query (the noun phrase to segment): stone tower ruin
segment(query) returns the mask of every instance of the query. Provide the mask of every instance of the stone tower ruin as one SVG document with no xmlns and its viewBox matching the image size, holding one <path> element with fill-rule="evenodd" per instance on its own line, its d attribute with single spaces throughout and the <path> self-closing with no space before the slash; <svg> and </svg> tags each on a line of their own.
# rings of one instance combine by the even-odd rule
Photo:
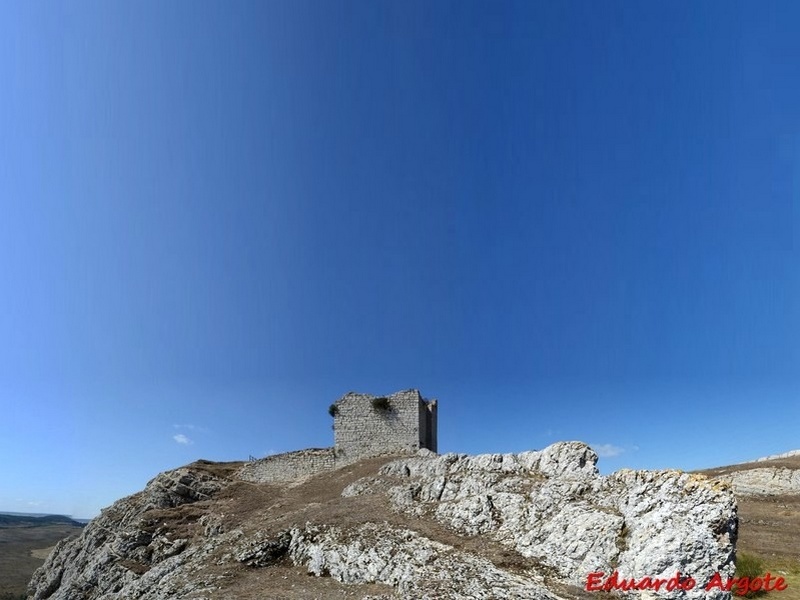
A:
<svg viewBox="0 0 800 600">
<path fill-rule="evenodd" d="M 256 482 L 278 482 L 293 481 L 346 466 L 362 459 L 380 456 L 412 454 L 423 448 L 437 453 L 437 400 L 424 400 L 418 390 L 412 389 L 394 393 L 388 396 L 377 396 L 350 392 L 329 406 L 329 412 L 334 420 L 334 447 L 312 448 L 273 455 L 248 461 L 241 469 L 240 475 L 244 480 Z"/>
<path fill-rule="evenodd" d="M 417 389 L 397 392 L 384 398 L 367 394 L 348 393 L 333 404 L 331 410 L 334 417 L 334 448 L 337 464 L 342 465 L 370 457 L 391 454 L 413 453 L 422 447 L 437 453 L 437 400 L 425 400 Z"/>
</svg>

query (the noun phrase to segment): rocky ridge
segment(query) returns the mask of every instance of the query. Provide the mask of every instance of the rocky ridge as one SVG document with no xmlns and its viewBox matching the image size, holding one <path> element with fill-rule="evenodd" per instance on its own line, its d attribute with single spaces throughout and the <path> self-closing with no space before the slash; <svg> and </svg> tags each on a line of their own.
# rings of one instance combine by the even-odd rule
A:
<svg viewBox="0 0 800 600">
<path fill-rule="evenodd" d="M 603 478 L 596 469 L 597 455 L 585 444 L 570 442 L 556 444 L 538 452 L 471 456 L 420 451 L 418 456 L 375 460 L 282 486 L 243 481 L 239 475 L 242 465 L 201 462 L 157 476 L 139 493 L 119 501 L 90 523 L 77 539 L 61 542 L 32 580 L 28 591 L 33 600 L 237 599 L 352 598 L 417 599 L 504 598 L 535 599 L 578 598 L 589 571 L 618 572 L 624 577 L 672 577 L 678 571 L 706 582 L 714 572 L 732 576 L 737 523 L 735 502 L 728 486 L 678 471 L 649 472 L 622 471 Z M 699 589 L 683 597 L 716 597 Z"/>
<path fill-rule="evenodd" d="M 709 477 L 730 484 L 738 497 L 760 497 L 790 495 L 800 495 L 800 451 L 796 450 L 760 458 L 752 462 L 704 470 L 699 472 Z"/>
<path fill-rule="evenodd" d="M 759 458 L 754 462 L 761 462 L 770 461 L 787 458 L 800 457 L 800 449 L 780 453 Z"/>
<path fill-rule="evenodd" d="M 719 475 L 717 479 L 730 483 L 735 494 L 745 496 L 770 496 L 788 494 L 800 494 L 800 469 L 765 467 L 733 472 L 728 474 Z"/>
</svg>

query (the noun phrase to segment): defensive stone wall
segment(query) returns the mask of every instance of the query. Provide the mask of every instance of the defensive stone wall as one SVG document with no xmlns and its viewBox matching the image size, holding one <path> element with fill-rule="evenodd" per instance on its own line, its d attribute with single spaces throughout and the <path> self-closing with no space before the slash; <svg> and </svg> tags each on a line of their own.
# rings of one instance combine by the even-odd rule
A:
<svg viewBox="0 0 800 600">
<path fill-rule="evenodd" d="M 335 467 L 333 448 L 317 448 L 290 452 L 269 456 L 262 459 L 245 464 L 240 471 L 240 477 L 247 481 L 260 483 L 292 481 L 331 470 Z"/>
</svg>

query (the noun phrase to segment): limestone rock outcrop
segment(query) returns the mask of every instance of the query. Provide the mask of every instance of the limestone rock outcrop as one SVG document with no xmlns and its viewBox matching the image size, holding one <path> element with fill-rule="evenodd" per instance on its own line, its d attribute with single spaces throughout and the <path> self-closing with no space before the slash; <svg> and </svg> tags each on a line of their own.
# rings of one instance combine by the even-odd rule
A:
<svg viewBox="0 0 800 600">
<path fill-rule="evenodd" d="M 290 547 L 291 556 L 295 563 L 305 565 L 313 575 L 329 575 L 344 583 L 380 582 L 394 586 L 399 598 L 415 599 L 432 598 L 442 599 L 453 598 L 540 600 L 553 600 L 558 597 L 547 590 L 542 577 L 531 573 L 521 576 L 499 568 L 485 558 L 436 542 L 409 530 L 392 528 L 386 524 L 366 524 L 348 532 L 337 528 L 293 529 Z"/>
<path fill-rule="evenodd" d="M 735 502 L 728 488 L 703 477 L 676 471 L 646 472 L 623 470 L 603 478 L 596 470 L 597 455 L 582 443 L 560 443 L 539 452 L 472 456 L 452 454 L 437 457 L 425 456 L 394 461 L 381 469 L 379 476 L 355 482 L 343 492 L 350 495 L 383 491 L 397 510 L 430 517 L 467 536 L 486 535 L 555 571 L 561 579 L 578 586 L 586 585 L 587 573 L 618 571 L 621 578 L 672 577 L 678 572 L 705 583 L 717 572 L 731 577 L 734 570 L 734 550 L 737 523 Z M 688 592 L 688 597 L 710 597 L 702 588 Z"/>
<path fill-rule="evenodd" d="M 201 462 L 155 477 L 142 492 L 116 502 L 88 525 L 77 539 L 60 543 L 32 579 L 28 592 L 33 600 L 157 600 L 178 598 L 216 600 L 342 598 L 423 600 L 578 598 L 590 571 L 617 572 L 624 577 L 672 577 L 678 571 L 703 583 L 715 572 L 732 576 L 736 529 L 736 504 L 727 485 L 676 471 L 654 472 L 621 471 L 603 478 L 596 469 L 597 456 L 585 443 L 559 443 L 537 452 L 472 456 L 421 451 L 415 456 L 355 465 L 290 486 L 253 483 L 240 478 L 241 466 Z M 722 598 L 728 594 L 698 591 L 684 597 Z"/>
</svg>

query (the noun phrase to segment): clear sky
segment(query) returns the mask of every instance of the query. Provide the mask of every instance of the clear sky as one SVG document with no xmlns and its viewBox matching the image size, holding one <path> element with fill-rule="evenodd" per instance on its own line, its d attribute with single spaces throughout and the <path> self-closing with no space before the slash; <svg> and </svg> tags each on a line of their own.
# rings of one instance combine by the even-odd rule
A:
<svg viewBox="0 0 800 600">
<path fill-rule="evenodd" d="M 800 448 L 800 35 L 798 2 L 482 2 L 468 1 L 10 2 L 0 5 L 0 510 L 65 513 L 87 518 L 164 470 L 201 458 L 223 461 L 333 443 L 327 405 L 348 391 L 384 394 L 413 387 L 440 401 L 439 450 L 476 453 L 536 450 L 558 440 L 584 440 L 599 449 L 603 473 L 620 468 L 704 468 Z"/>
</svg>

